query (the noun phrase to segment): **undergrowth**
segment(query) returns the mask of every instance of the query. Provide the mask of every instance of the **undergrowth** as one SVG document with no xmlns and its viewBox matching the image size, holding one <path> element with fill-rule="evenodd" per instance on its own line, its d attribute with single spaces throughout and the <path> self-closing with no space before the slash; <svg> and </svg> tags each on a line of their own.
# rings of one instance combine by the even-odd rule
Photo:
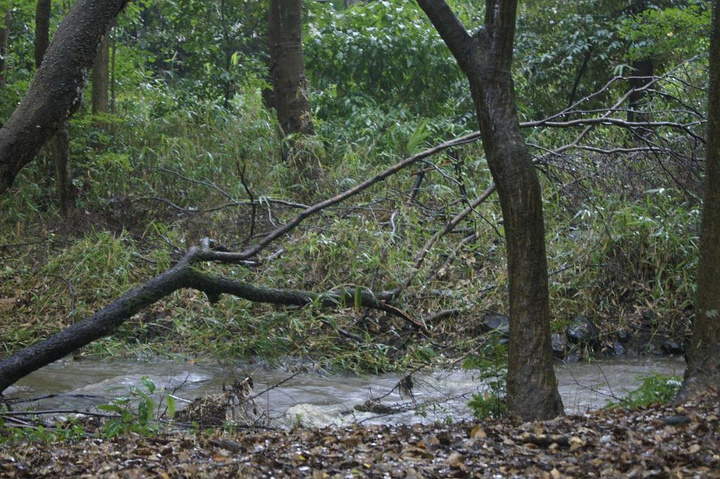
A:
<svg viewBox="0 0 720 479">
<path fill-rule="evenodd" d="M 24 169 L 10 195 L 0 198 L 0 257 L 0 305 L 3 354 L 9 354 L 82 319 L 130 289 L 165 270 L 202 237 L 209 236 L 231 249 L 240 249 L 291 218 L 305 206 L 348 189 L 404 157 L 439 141 L 461 133 L 444 118 L 429 118 L 398 124 L 390 117 L 373 141 L 346 142 L 354 127 L 325 119 L 319 136 L 305 141 L 319 167 L 316 178 L 304 178 L 281 160 L 283 149 L 272 115 L 262 105 L 260 87 L 250 82 L 226 110 L 212 101 L 195 110 L 169 109 L 161 114 L 149 107 L 166 93 L 161 84 L 146 88 L 147 101 L 117 116 L 110 126 L 100 127 L 88 116 L 79 116 L 71 126 L 77 209 L 69 219 L 60 219 L 55 208 L 47 162 L 41 159 Z M 301 309 L 249 303 L 229 296 L 212 306 L 201 293 L 180 290 L 130 319 L 110 336 L 87 347 L 81 354 L 100 357 L 187 354 L 226 361 L 256 356 L 275 363 L 289 357 L 311 358 L 323 367 L 380 372 L 427 362 L 439 363 L 475 350 L 483 340 L 482 316 L 487 312 L 505 312 L 507 282 L 501 213 L 494 195 L 433 247 L 417 272 L 413 266 L 426 241 L 491 183 L 479 144 L 454 148 L 393 176 L 357 197 L 309 219 L 263 254 L 271 259 L 257 267 L 206 265 L 205 269 L 258 285 L 318 292 L 357 286 L 379 291 L 392 290 L 414 277 L 396 305 L 416 318 L 426 319 L 443 310 L 455 311 L 428 323 L 430 334 L 420 334 L 404 320 L 349 306 L 333 311 L 311 306 Z M 603 182 L 595 178 L 580 183 L 560 172 L 543 179 L 554 331 L 578 314 L 598 322 L 605 345 L 620 329 L 647 328 L 651 333 L 683 336 L 691 319 L 699 208 L 683 191 L 651 185 L 632 193 L 607 187 L 629 172 L 619 169 Z"/>
</svg>

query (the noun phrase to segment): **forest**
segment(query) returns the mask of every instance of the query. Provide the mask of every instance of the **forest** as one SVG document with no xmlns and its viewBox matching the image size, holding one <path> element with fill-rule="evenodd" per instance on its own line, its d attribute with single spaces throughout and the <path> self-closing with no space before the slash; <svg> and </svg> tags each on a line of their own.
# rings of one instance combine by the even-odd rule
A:
<svg viewBox="0 0 720 479">
<path fill-rule="evenodd" d="M 695 0 L 368 0 L 0 0 L 0 477 L 237 477 L 408 477 L 595 477 L 711 475 L 719 471 L 720 320 L 720 31 L 717 1 Z M 383 392 L 355 394 L 343 414 L 374 414 L 373 419 L 412 410 L 417 420 L 378 423 L 333 419 L 321 430 L 297 413 L 286 424 L 270 421 L 271 393 L 292 380 L 314 384 L 314 375 L 339 384 L 353 377 L 393 378 Z M 639 389 L 621 397 L 606 376 L 610 402 L 579 411 L 564 388 L 567 365 L 620 364 L 677 365 L 677 376 L 645 375 Z M 432 403 L 445 420 L 428 419 L 424 399 L 432 373 L 470 374 L 477 388 L 457 396 L 469 415 L 452 416 L 446 403 Z M 144 370 L 130 383 L 106 376 L 114 391 L 81 408 L 75 400 L 90 398 L 83 370 Z M 189 400 L 182 398 L 191 374 L 222 366 L 222 387 Z M 178 366 L 187 374 L 178 384 L 160 384 L 155 370 Z M 41 377 L 72 376 L 73 387 L 39 386 Z M 278 370 L 287 375 L 275 383 L 267 379 Z"/>
</svg>

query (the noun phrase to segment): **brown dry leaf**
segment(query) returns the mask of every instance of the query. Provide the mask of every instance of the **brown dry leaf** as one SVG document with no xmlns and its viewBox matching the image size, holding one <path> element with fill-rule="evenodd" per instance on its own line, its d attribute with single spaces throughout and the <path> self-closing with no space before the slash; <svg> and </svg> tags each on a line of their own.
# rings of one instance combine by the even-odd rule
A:
<svg viewBox="0 0 720 479">
<path fill-rule="evenodd" d="M 447 462 L 450 467 L 460 469 L 463 471 L 467 471 L 467 466 L 464 461 L 463 457 L 460 453 L 456 452 L 452 452 L 447 458 Z"/>
<path fill-rule="evenodd" d="M 481 425 L 476 425 L 472 430 L 470 436 L 470 438 L 474 440 L 483 439 L 487 438 L 487 435 Z"/>
<path fill-rule="evenodd" d="M 15 306 L 16 302 L 15 298 L 0 298 L 0 311 L 4 311 L 4 312 L 12 310 Z"/>
<path fill-rule="evenodd" d="M 570 451 L 575 451 L 580 448 L 585 446 L 587 442 L 583 440 L 578 437 L 574 436 L 572 436 L 568 441 L 568 443 L 570 447 Z"/>
</svg>

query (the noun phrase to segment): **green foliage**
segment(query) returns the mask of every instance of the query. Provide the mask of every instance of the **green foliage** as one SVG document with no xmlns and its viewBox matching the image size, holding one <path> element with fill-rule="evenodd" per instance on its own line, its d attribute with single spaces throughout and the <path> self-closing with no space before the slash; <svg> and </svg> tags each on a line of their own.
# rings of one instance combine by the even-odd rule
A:
<svg viewBox="0 0 720 479">
<path fill-rule="evenodd" d="M 706 1 L 702 0 L 694 0 L 681 7 L 655 8 L 647 9 L 635 16 L 624 19 L 620 25 L 619 33 L 631 45 L 629 55 L 631 59 L 651 58 L 659 62 L 678 62 L 696 55 L 703 54 L 709 49 L 709 32 L 711 11 Z"/>
<path fill-rule="evenodd" d="M 682 378 L 678 376 L 668 376 L 661 374 L 653 374 L 642 378 L 642 384 L 636 389 L 628 393 L 628 395 L 617 402 L 610 403 L 607 407 L 612 408 L 640 408 L 649 406 L 658 403 L 663 404 L 668 403 L 674 399 L 682 383 Z"/>
<path fill-rule="evenodd" d="M 87 432 L 84 427 L 79 421 L 75 419 L 59 422 L 53 427 L 48 427 L 41 425 L 34 427 L 21 427 L 8 424 L 2 419 L 0 419 L 0 445 L 7 444 L 13 444 L 29 442 L 34 442 L 51 443 L 61 441 L 67 441 L 80 440 L 87 437 Z"/>
<path fill-rule="evenodd" d="M 142 387 L 132 387 L 128 395 L 114 400 L 109 404 L 97 406 L 101 410 L 117 414 L 119 417 L 109 420 L 104 427 L 104 435 L 109 438 L 130 433 L 134 433 L 146 436 L 153 435 L 158 432 L 159 425 L 154 419 L 156 404 L 152 396 L 156 391 L 156 384 L 146 377 L 141 378 Z"/>
<path fill-rule="evenodd" d="M 468 404 L 477 418 L 484 419 L 503 416 L 506 412 L 506 408 L 507 352 L 507 346 L 494 337 L 478 356 L 467 358 L 463 364 L 463 368 L 468 369 L 479 370 L 478 378 L 484 390 L 478 393 L 473 394 L 472 399 Z"/>
<path fill-rule="evenodd" d="M 350 119 L 365 109 L 380 108 L 387 112 L 391 107 L 405 109 L 413 114 L 436 115 L 441 112 L 452 114 L 465 95 L 464 78 L 451 55 L 438 35 L 433 32 L 428 21 L 417 5 L 399 0 L 377 2 L 362 2 L 347 10 L 339 11 L 322 4 L 311 7 L 309 21 L 312 26 L 305 41 L 307 73 L 315 93 L 313 98 L 318 110 L 317 116 L 324 120 L 341 117 Z"/>
<path fill-rule="evenodd" d="M 576 229 L 570 234 L 560 231 L 551 240 L 551 250 L 564 250 L 581 259 L 571 285 L 562 285 L 563 277 L 553 279 L 555 286 L 561 288 L 559 301 L 568 301 L 567 305 L 595 304 L 594 313 L 601 318 L 607 319 L 620 328 L 639 318 L 639 311 L 650 310 L 663 319 L 662 328 L 677 333 L 689 326 L 687 311 L 691 309 L 694 301 L 694 279 L 698 256 L 699 207 L 671 190 L 658 189 L 647 191 L 642 199 L 634 201 L 611 197 L 588 204 L 578 210 L 572 221 Z M 567 258 L 555 257 L 557 268 L 565 263 Z"/>
</svg>

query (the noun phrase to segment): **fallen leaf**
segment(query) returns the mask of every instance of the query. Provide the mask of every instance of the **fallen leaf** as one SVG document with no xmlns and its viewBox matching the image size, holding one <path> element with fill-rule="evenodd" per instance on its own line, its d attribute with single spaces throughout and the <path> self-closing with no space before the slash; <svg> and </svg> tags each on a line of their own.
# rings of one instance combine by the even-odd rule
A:
<svg viewBox="0 0 720 479">
<path fill-rule="evenodd" d="M 474 440 L 480 439 L 484 439 L 488 436 L 484 430 L 480 425 L 476 425 L 472 430 L 470 436 L 470 438 Z"/>
</svg>

